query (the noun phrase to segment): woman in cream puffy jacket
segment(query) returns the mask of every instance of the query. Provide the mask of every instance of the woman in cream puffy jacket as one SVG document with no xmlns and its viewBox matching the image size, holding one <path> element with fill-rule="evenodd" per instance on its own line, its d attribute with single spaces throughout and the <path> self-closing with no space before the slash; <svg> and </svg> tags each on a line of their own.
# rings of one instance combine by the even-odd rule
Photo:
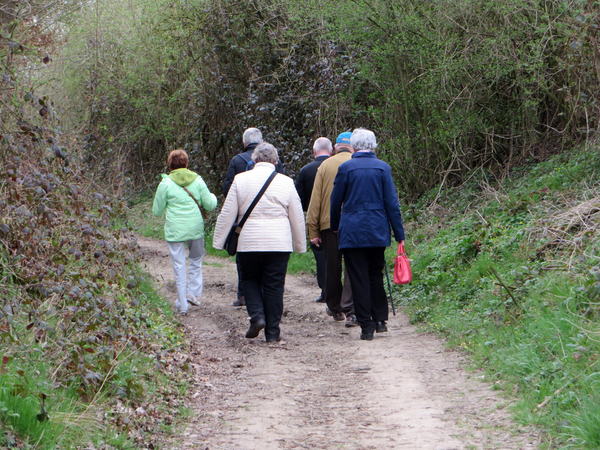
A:
<svg viewBox="0 0 600 450">
<path fill-rule="evenodd" d="M 241 231 L 237 247 L 239 264 L 247 309 L 250 319 L 250 328 L 246 334 L 246 338 L 255 338 L 264 328 L 266 342 L 280 341 L 280 330 L 279 325 L 283 310 L 283 294 L 288 261 L 291 251 L 302 253 L 306 252 L 306 241 L 303 209 L 292 179 L 282 174 L 277 174 L 249 216 Z M 265 182 L 275 169 L 278 158 L 277 151 L 273 145 L 262 142 L 254 151 L 252 157 L 256 164 L 252 170 L 236 175 L 217 221 L 213 238 L 213 246 L 217 249 L 223 249 L 228 234 L 233 224 L 239 222 Z"/>
</svg>

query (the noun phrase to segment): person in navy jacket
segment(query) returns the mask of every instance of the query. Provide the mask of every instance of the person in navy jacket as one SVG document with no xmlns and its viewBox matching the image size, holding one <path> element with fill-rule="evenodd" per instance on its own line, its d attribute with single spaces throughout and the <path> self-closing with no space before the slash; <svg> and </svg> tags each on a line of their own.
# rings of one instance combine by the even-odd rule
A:
<svg viewBox="0 0 600 450">
<path fill-rule="evenodd" d="M 389 165 L 376 157 L 374 150 L 377 146 L 375 134 L 370 130 L 359 128 L 353 131 L 350 142 L 355 151 L 350 160 L 340 165 L 335 181 L 331 197 L 330 223 L 332 231 L 338 232 L 339 247 L 345 259 L 354 299 L 355 314 L 362 330 L 360 338 L 364 340 L 372 340 L 374 332 L 387 332 L 388 308 L 383 282 L 384 250 L 391 242 L 390 224 L 397 242 L 404 242 L 405 238 L 397 194 Z"/>
</svg>

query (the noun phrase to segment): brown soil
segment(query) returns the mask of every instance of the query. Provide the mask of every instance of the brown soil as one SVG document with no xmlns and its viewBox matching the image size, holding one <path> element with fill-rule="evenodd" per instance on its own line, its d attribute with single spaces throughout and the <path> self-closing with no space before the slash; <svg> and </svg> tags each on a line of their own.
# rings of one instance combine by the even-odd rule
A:
<svg viewBox="0 0 600 450">
<path fill-rule="evenodd" d="M 181 321 L 192 344 L 193 380 L 188 395 L 192 414 L 187 425 L 165 448 L 180 449 L 240 449 L 244 450 L 311 449 L 532 449 L 537 447 L 539 436 L 535 431 L 522 429 L 510 420 L 506 402 L 478 374 L 466 372 L 462 354 L 448 350 L 437 336 L 422 332 L 410 325 L 403 314 L 390 315 L 389 332 L 376 334 L 374 341 L 360 341 L 360 328 L 346 328 L 326 315 L 324 305 L 314 301 L 319 292 L 314 275 L 287 276 L 284 298 L 284 316 L 281 324 L 283 343 L 266 344 L 262 333 L 257 339 L 249 340 L 244 337 L 249 323 L 245 309 L 230 306 L 235 297 L 237 278 L 234 264 L 226 259 L 207 257 L 204 262 L 204 293 L 201 306 L 192 308 Z M 175 285 L 166 243 L 139 237 L 139 243 L 146 258 L 146 267 L 171 302 L 175 301 Z"/>
</svg>

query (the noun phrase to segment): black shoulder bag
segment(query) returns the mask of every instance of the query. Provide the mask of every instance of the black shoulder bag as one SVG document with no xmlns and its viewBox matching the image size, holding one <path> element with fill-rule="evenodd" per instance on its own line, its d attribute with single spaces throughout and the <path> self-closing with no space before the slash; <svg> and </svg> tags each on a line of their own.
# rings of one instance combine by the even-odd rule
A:
<svg viewBox="0 0 600 450">
<path fill-rule="evenodd" d="M 236 254 L 237 250 L 238 239 L 241 232 L 243 226 L 247 220 L 250 214 L 270 184 L 277 174 L 278 173 L 274 170 L 265 183 L 247 210 L 239 223 L 234 223 L 226 239 L 224 247 L 228 254 L 232 256 Z"/>
</svg>

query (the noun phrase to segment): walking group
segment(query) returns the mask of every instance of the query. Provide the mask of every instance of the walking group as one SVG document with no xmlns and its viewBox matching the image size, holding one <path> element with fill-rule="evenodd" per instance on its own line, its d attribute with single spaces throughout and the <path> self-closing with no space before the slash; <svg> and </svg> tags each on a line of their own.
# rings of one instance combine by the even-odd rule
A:
<svg viewBox="0 0 600 450">
<path fill-rule="evenodd" d="M 387 332 L 388 308 L 383 276 L 385 248 L 391 244 L 391 231 L 401 244 L 405 239 L 398 200 L 389 165 L 378 159 L 374 151 L 377 146 L 375 134 L 369 130 L 361 128 L 339 134 L 334 145 L 326 136 L 316 139 L 313 146 L 314 160 L 302 168 L 294 181 L 286 176 L 276 148 L 263 140 L 261 130 L 249 127 L 243 134 L 243 151 L 232 158 L 223 185 L 225 200 L 215 226 L 213 248 L 224 249 L 233 226 L 239 233 L 236 256 L 237 274 L 237 297 L 232 306 L 246 306 L 250 322 L 246 338 L 257 338 L 263 329 L 266 342 L 281 341 L 280 323 L 283 312 L 283 296 L 288 262 L 291 252 L 306 253 L 307 233 L 317 266 L 317 281 L 322 294 L 315 300 L 326 304 L 326 313 L 336 321 L 345 321 L 345 327 L 361 326 L 360 340 L 373 340 L 374 333 Z M 175 274 L 177 289 L 176 310 L 186 315 L 189 305 L 199 305 L 202 294 L 202 260 L 205 253 L 202 208 L 208 211 L 216 209 L 217 200 L 200 176 L 188 169 L 188 155 L 182 150 L 173 150 L 168 157 L 169 175 L 163 174 L 154 199 L 153 212 L 158 217 L 166 211 L 165 234 Z M 186 270 L 186 245 L 189 250 L 189 274 Z"/>
</svg>

